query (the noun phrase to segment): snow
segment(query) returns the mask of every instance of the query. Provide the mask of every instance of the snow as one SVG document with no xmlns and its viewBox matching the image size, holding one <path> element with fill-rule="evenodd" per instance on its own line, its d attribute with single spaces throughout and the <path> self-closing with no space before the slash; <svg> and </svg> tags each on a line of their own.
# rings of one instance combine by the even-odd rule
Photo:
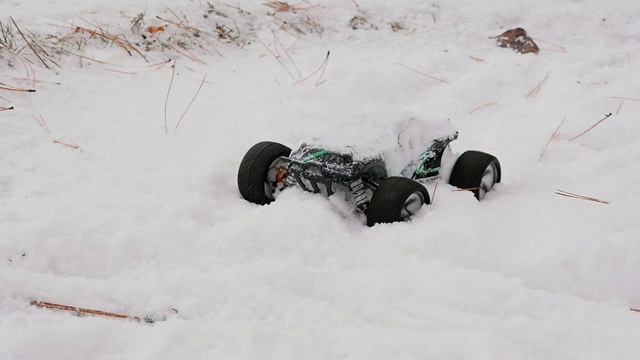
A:
<svg viewBox="0 0 640 360">
<path fill-rule="evenodd" d="M 628 1 L 590 2 L 436 1 L 328 0 L 299 4 L 309 10 L 271 15 L 264 1 L 211 3 L 237 24 L 243 48 L 196 37 L 170 24 L 143 58 L 93 37 L 78 53 L 105 63 L 51 53 L 60 66 L 48 71 L 28 48 L 20 51 L 32 64 L 37 82 L 17 79 L 30 77 L 21 63 L 4 51 L 0 52 L 0 83 L 37 89 L 34 94 L 0 90 L 0 107 L 15 107 L 0 113 L 0 290 L 0 359 L 335 359 L 400 359 L 423 358 L 470 359 L 635 359 L 640 350 L 640 315 L 628 309 L 640 307 L 640 222 L 638 217 L 640 157 L 637 115 L 640 96 L 640 7 Z M 450 122 L 460 132 L 452 151 L 475 149 L 493 154 L 502 162 L 503 180 L 482 202 L 442 182 L 429 190 L 434 202 L 410 222 L 366 227 L 338 201 L 296 190 L 283 192 L 273 204 L 261 207 L 242 201 L 235 182 L 240 158 L 254 144 L 265 139 L 292 145 L 341 125 L 342 120 L 379 106 L 392 107 Z M 166 24 L 155 17 L 177 21 L 173 14 L 186 17 L 192 27 L 210 29 L 220 16 L 209 15 L 206 1 L 132 3 L 122 0 L 103 2 L 11 0 L 0 3 L 3 26 L 12 17 L 20 27 L 42 37 L 69 33 L 69 27 L 99 25 L 142 45 L 144 40 L 131 30 L 131 19 L 144 11 L 147 26 Z M 29 305 L 36 300 L 158 319 L 153 325 L 102 317 L 84 317 Z M 537 41 L 541 53 L 523 55 L 496 46 L 493 36 L 519 26 Z M 158 41 L 189 39 L 189 53 L 159 48 Z M 370 29 L 353 30 L 348 22 L 356 15 L 366 19 Z M 609 202 L 603 203 L 560 196 L 557 189 Z M 579 138 L 574 138 L 611 112 L 611 116 Z M 325 69 L 302 81 L 321 67 L 330 51 Z"/>
<path fill-rule="evenodd" d="M 404 170 L 408 170 L 410 177 L 418 165 L 409 166 L 413 162 L 418 162 L 421 155 L 430 148 L 435 140 L 447 138 L 452 139 L 456 136 L 456 131 L 447 119 L 433 119 L 414 113 L 397 109 L 383 109 L 383 107 L 376 107 L 368 111 L 343 120 L 334 128 L 321 135 L 303 141 L 292 149 L 298 149 L 302 144 L 350 155 L 356 161 L 363 161 L 380 158 L 384 160 L 389 176 L 397 176 Z"/>
</svg>

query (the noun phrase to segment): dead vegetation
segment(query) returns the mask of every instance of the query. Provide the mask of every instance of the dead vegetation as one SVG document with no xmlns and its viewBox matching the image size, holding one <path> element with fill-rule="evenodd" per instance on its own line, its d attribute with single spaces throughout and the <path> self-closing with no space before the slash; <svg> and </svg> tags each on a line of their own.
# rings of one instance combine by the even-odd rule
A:
<svg viewBox="0 0 640 360">
<path fill-rule="evenodd" d="M 318 5 L 314 5 L 307 1 L 299 4 L 291 4 L 281 1 L 267 1 L 263 4 L 272 10 L 270 14 L 276 21 L 282 30 L 286 31 L 293 34 L 303 35 L 313 33 L 323 33 L 323 29 L 318 20 L 315 13 L 323 7 Z"/>
<path fill-rule="evenodd" d="M 595 198 L 576 194 L 568 192 L 561 190 L 557 189 L 555 193 L 558 195 L 571 198 L 589 201 L 599 203 L 605 204 L 609 204 L 609 202 Z"/>
<path fill-rule="evenodd" d="M 537 45 L 524 29 L 520 28 L 516 28 L 508 30 L 501 34 L 496 37 L 498 46 L 511 49 L 515 51 L 523 54 L 530 53 L 538 53 L 539 49 Z"/>
<path fill-rule="evenodd" d="M 584 135 L 603 122 L 607 119 L 613 114 L 609 113 L 603 118 L 598 121 L 593 125 L 586 130 L 579 134 L 569 139 L 569 141 L 572 141 Z"/>
<path fill-rule="evenodd" d="M 134 316 L 98 310 L 83 308 L 72 306 L 41 301 L 31 301 L 31 305 L 39 308 L 63 311 L 70 312 L 80 317 L 85 316 L 96 316 L 119 319 L 132 320 L 142 323 L 153 323 L 157 320 L 150 316 L 143 317 L 139 316 Z M 177 313 L 177 310 L 173 310 Z"/>
<path fill-rule="evenodd" d="M 354 30 L 378 30 L 377 26 L 371 23 L 362 15 L 355 15 L 349 22 L 349 26 Z"/>
</svg>

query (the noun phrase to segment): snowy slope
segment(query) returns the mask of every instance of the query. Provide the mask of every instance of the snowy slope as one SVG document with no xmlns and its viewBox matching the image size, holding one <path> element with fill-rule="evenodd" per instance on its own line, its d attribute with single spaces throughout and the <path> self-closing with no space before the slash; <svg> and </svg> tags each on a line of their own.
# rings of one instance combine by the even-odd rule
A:
<svg viewBox="0 0 640 360">
<path fill-rule="evenodd" d="M 96 25 L 139 45 L 146 58 L 87 36 L 69 53 L 49 53 L 59 66 L 47 69 L 28 47 L 21 50 L 35 74 L 5 50 L 0 50 L 0 84 L 36 89 L 30 93 L 0 90 L 0 107 L 15 107 L 0 113 L 0 333 L 0 359 L 429 359 L 636 359 L 640 350 L 640 314 L 629 310 L 640 306 L 640 219 L 635 205 L 640 201 L 640 150 L 638 114 L 640 105 L 640 6 L 630 1 L 436 1 L 330 0 L 296 4 L 303 10 L 275 14 L 263 1 L 219 2 L 194 1 L 133 3 L 122 0 L 103 2 L 10 0 L 0 3 L 0 20 L 5 27 L 12 17 L 23 31 L 30 31 L 46 45 L 80 27 L 94 30 Z M 242 201 L 236 186 L 237 164 L 250 146 L 265 139 L 293 145 L 339 125 L 343 119 L 379 106 L 394 107 L 450 121 L 461 134 L 451 147 L 458 153 L 471 148 L 495 154 L 502 163 L 503 181 L 482 203 L 444 183 L 429 189 L 435 201 L 410 223 L 364 226 L 339 198 L 326 199 L 296 190 L 284 192 L 272 205 L 261 207 Z M 36 300 L 164 320 L 151 325 L 102 317 L 82 317 L 29 305 Z M 493 37 L 512 27 L 524 27 L 541 47 L 541 53 L 523 55 L 496 46 Z M 143 12 L 146 26 L 167 26 L 147 45 L 130 21 Z M 179 22 L 210 31 L 223 24 L 237 39 L 216 39 L 174 25 Z M 598 202 L 559 196 L 558 189 L 602 200 Z M 611 117 L 571 141 L 611 112 Z M 356 16 L 363 19 L 355 30 L 349 23 Z"/>
</svg>

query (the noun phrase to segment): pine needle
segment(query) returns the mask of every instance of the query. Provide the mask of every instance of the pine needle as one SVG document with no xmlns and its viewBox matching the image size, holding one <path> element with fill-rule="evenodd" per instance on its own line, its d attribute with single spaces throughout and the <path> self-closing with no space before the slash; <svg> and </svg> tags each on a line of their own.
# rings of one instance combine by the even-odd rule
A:
<svg viewBox="0 0 640 360">
<path fill-rule="evenodd" d="M 35 89 L 31 89 L 17 88 L 3 84 L 4 85 L 0 85 L 0 90 L 14 91 L 17 92 L 36 92 L 36 90 Z"/>
<path fill-rule="evenodd" d="M 590 201 L 605 204 L 609 204 L 609 202 L 597 199 L 598 198 L 589 197 L 572 193 L 557 189 L 555 193 L 562 196 L 573 198 L 577 199 Z"/>
<path fill-rule="evenodd" d="M 543 79 L 539 82 L 537 86 L 530 91 L 527 96 L 527 98 L 533 98 L 537 96 L 540 91 L 542 86 L 548 79 L 550 72 L 547 72 L 547 73 Z"/>
<path fill-rule="evenodd" d="M 72 144 L 67 143 L 59 140 L 54 140 L 54 143 L 57 144 L 63 145 L 63 146 L 71 148 L 75 150 L 80 150 L 81 153 L 82 151 L 82 149 L 76 144 L 72 142 Z"/>
<path fill-rule="evenodd" d="M 569 139 L 569 141 L 572 141 L 582 136 L 591 130 L 604 121 L 609 118 L 612 114 L 610 113 L 606 115 L 605 116 L 605 117 L 600 120 L 593 125 L 589 128 L 583 132 L 578 135 L 574 136 L 574 137 Z"/>
<path fill-rule="evenodd" d="M 558 45 L 549 41 L 537 38 L 534 38 L 535 41 L 540 42 L 546 43 L 556 48 L 548 49 L 550 48 L 542 49 L 540 50 L 554 51 L 566 53 L 567 51 L 565 47 Z"/>
<path fill-rule="evenodd" d="M 635 101 L 640 101 L 640 99 L 636 98 L 622 97 L 611 97 L 609 98 L 616 99 L 628 100 Z"/>
<path fill-rule="evenodd" d="M 174 61 L 174 65 L 172 67 L 172 74 L 164 105 L 164 116 L 165 134 L 168 134 L 167 115 L 167 109 L 169 97 L 171 89 L 175 74 L 177 63 L 177 61 Z"/>
<path fill-rule="evenodd" d="M 566 119 L 566 116 L 565 116 L 560 123 L 552 135 L 549 139 L 542 152 L 539 158 L 538 162 L 540 162 L 542 159 L 549 145 L 557 136 L 557 134 L 560 128 L 563 124 Z"/>
<path fill-rule="evenodd" d="M 449 82 L 427 74 L 407 66 L 400 63 L 396 63 L 399 65 L 405 68 L 410 70 L 427 77 L 438 81 L 447 84 L 449 84 Z"/>
<path fill-rule="evenodd" d="M 296 81 L 295 77 L 293 75 L 289 69 L 287 67 L 280 59 L 280 57 L 275 54 L 257 35 L 253 34 L 253 35 L 267 50 L 280 64 L 287 72 L 291 78 L 292 80 Z"/>
<path fill-rule="evenodd" d="M 30 305 L 42 308 L 67 311 L 76 313 L 78 315 L 89 315 L 107 317 L 113 318 L 134 320 L 138 322 L 153 323 L 154 321 L 152 318 L 148 317 L 131 316 L 129 315 L 114 313 L 97 310 L 59 304 L 47 302 L 37 301 L 32 301 Z"/>
<path fill-rule="evenodd" d="M 193 103 L 199 93 L 205 82 L 207 77 L 206 73 L 204 77 L 202 80 L 198 89 L 180 118 L 175 127 L 174 132 L 177 131 L 177 130 L 185 115 Z"/>
<path fill-rule="evenodd" d="M 42 127 L 48 135 L 50 133 L 49 129 L 42 115 L 39 115 L 39 117 L 36 117 L 34 114 L 33 117 L 36 120 L 40 127 Z"/>
<path fill-rule="evenodd" d="M 10 19 L 16 28 L 16 29 L 31 50 L 47 69 L 51 69 L 49 66 L 42 58 L 34 48 L 32 44 L 29 42 L 20 29 L 12 17 L 10 17 Z"/>
<path fill-rule="evenodd" d="M 471 114 L 484 108 L 487 107 L 494 105 L 495 105 L 495 102 L 490 102 L 492 103 L 487 103 L 481 106 L 474 109 L 467 114 Z"/>
<path fill-rule="evenodd" d="M 311 74 L 303 79 L 297 81 L 295 84 L 299 84 L 307 80 L 312 77 L 317 73 L 321 71 L 320 75 L 318 79 L 315 84 L 315 86 L 319 86 L 326 81 L 321 81 L 323 75 L 327 67 L 330 54 L 330 51 L 328 51 L 326 56 L 322 64 Z"/>
</svg>

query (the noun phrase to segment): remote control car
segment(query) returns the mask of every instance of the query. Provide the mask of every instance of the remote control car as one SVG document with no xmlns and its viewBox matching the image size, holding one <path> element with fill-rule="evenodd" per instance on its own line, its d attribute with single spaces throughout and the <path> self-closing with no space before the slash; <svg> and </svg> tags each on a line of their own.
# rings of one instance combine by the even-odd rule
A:
<svg viewBox="0 0 640 360">
<path fill-rule="evenodd" d="M 272 202 L 281 191 L 289 187 L 298 186 L 307 191 L 330 196 L 338 192 L 343 193 L 347 201 L 353 203 L 355 211 L 365 213 L 367 226 L 407 220 L 423 206 L 430 204 L 430 196 L 423 183 L 439 178 L 456 187 L 473 192 L 479 201 L 501 180 L 501 165 L 496 157 L 480 151 L 467 151 L 459 156 L 454 155 L 448 145 L 459 136 L 448 120 L 438 121 L 424 119 L 412 113 L 405 113 L 396 119 L 385 115 L 366 115 L 342 124 L 335 130 L 324 136 L 304 142 L 293 152 L 289 147 L 275 142 L 261 142 L 253 146 L 242 159 L 238 173 L 238 187 L 243 198 L 252 203 L 263 205 Z"/>
</svg>

